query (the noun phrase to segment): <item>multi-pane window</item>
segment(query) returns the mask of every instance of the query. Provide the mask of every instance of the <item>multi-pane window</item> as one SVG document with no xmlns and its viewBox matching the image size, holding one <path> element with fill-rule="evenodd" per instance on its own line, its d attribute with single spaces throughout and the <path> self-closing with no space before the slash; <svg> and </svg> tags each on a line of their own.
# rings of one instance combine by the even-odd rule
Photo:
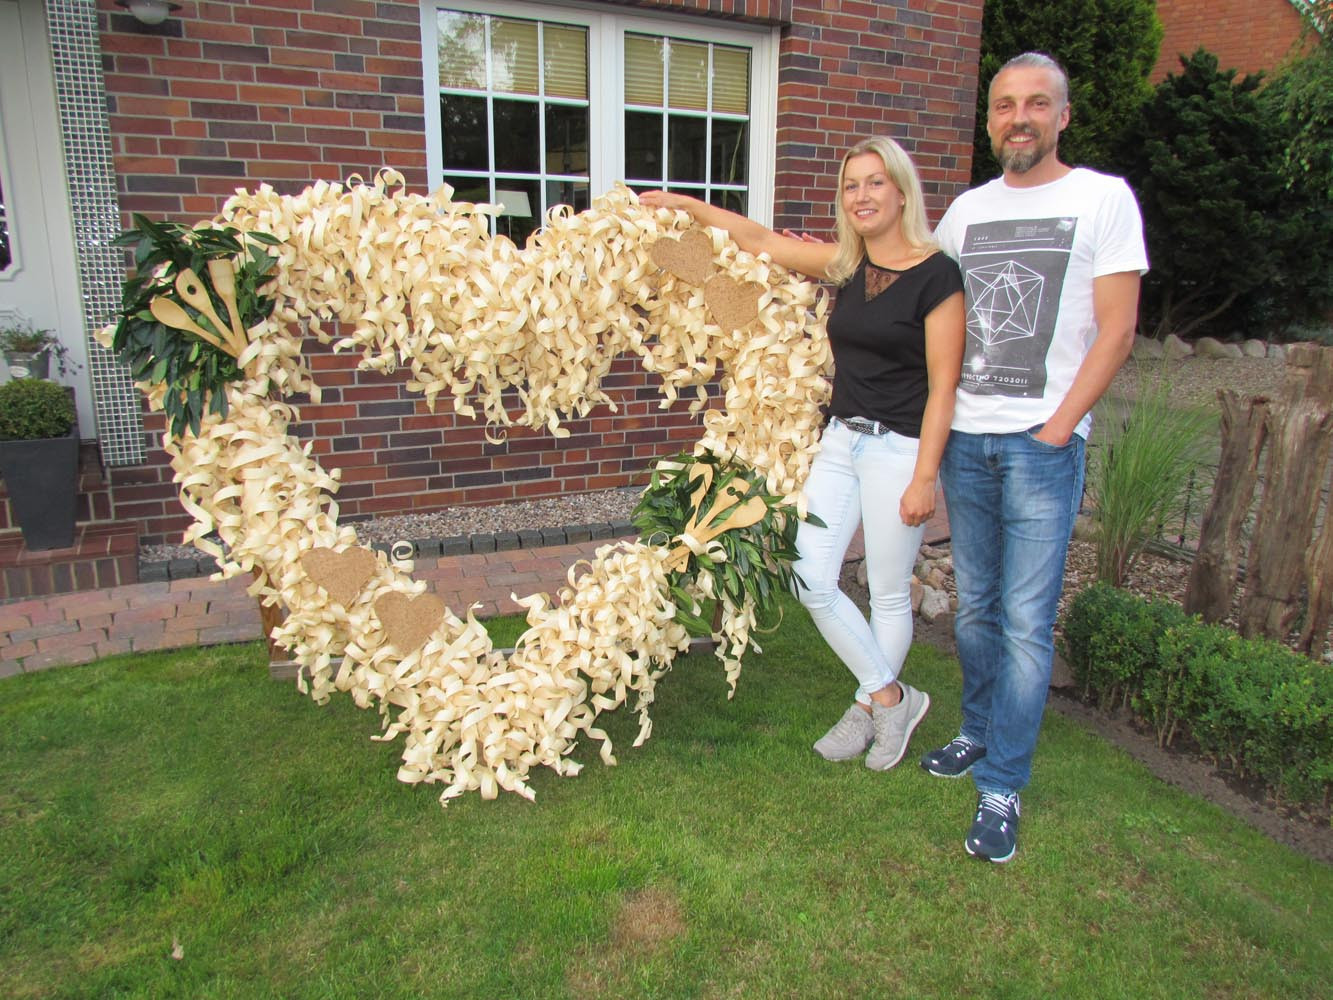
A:
<svg viewBox="0 0 1333 1000">
<path fill-rule="evenodd" d="M 589 111 L 587 63 L 588 33 L 585 27 L 441 9 L 437 14 L 443 180 L 455 188 L 455 200 L 501 204 L 506 208 L 495 229 L 520 243 L 539 225 L 547 207 L 570 203 L 577 211 L 589 207 Z"/>
<path fill-rule="evenodd" d="M 665 187 L 685 192 L 743 214 L 747 211 L 750 49 L 648 36 L 631 34 L 625 38 L 625 170 L 627 182 L 636 188 Z"/>
<path fill-rule="evenodd" d="M 622 180 L 637 190 L 664 187 L 688 192 L 764 221 L 770 209 L 775 105 L 772 92 L 776 38 L 774 30 L 719 24 L 716 19 L 656 16 L 519 0 L 422 0 L 427 76 L 438 95 L 438 118 L 428 113 L 428 165 L 432 185 L 450 183 L 456 200 L 503 205 L 494 230 L 522 243 L 555 204 L 585 210 L 593 197 Z"/>
</svg>

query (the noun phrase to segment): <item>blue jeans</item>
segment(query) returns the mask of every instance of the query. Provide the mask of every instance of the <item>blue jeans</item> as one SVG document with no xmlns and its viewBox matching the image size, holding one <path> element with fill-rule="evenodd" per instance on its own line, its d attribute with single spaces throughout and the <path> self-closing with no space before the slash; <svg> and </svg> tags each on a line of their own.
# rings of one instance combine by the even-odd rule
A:
<svg viewBox="0 0 1333 1000">
<path fill-rule="evenodd" d="M 1053 656 L 1053 627 L 1063 582 L 1066 554 L 1083 488 L 1085 441 L 1076 434 L 1061 448 L 1034 439 L 1036 429 L 1004 434 L 951 433 L 940 469 L 952 535 L 952 553 L 959 600 L 955 629 L 963 677 L 961 734 L 987 747 L 987 755 L 972 767 L 977 789 L 1010 794 L 1026 786 L 1048 692 Z"/>
<path fill-rule="evenodd" d="M 826 528 L 802 521 L 797 534 L 798 559 L 792 566 L 805 586 L 797 585 L 797 594 L 826 642 L 859 681 L 854 699 L 869 707 L 872 693 L 893 683 L 910 647 L 913 630 L 910 582 L 925 526 L 907 527 L 899 515 L 899 501 L 915 470 L 918 441 L 893 432 L 877 436 L 854 432 L 834 417 L 825 430 L 805 488 L 808 510 L 825 522 Z M 838 586 L 845 553 L 858 525 L 863 526 L 871 618 L 869 623 L 854 602 Z"/>
</svg>

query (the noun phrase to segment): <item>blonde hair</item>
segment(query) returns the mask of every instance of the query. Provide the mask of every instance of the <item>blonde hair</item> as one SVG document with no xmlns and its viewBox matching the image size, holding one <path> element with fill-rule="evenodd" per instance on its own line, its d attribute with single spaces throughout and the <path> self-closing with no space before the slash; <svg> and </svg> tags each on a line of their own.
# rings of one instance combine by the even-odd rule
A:
<svg viewBox="0 0 1333 1000">
<path fill-rule="evenodd" d="M 849 149 L 843 158 L 839 169 L 835 199 L 835 216 L 837 239 L 837 250 L 827 269 L 829 279 L 841 286 L 851 278 L 865 255 L 864 239 L 851 228 L 844 210 L 842 193 L 847 165 L 851 158 L 866 153 L 874 153 L 880 158 L 890 179 L 905 198 L 900 219 L 900 233 L 910 247 L 917 250 L 931 250 L 938 246 L 932 235 L 926 218 L 923 192 L 916 168 L 906 151 L 894 140 L 884 137 L 872 137 L 862 140 Z"/>
</svg>

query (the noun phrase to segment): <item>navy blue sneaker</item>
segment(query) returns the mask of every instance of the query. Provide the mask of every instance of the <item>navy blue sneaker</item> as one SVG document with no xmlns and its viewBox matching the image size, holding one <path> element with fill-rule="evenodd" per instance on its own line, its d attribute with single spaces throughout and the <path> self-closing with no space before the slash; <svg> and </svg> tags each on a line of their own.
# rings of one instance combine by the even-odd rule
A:
<svg viewBox="0 0 1333 1000">
<path fill-rule="evenodd" d="M 976 816 L 964 843 L 965 849 L 970 856 L 996 863 L 1004 863 L 1011 859 L 1016 851 L 1020 806 L 1018 793 L 1005 794 L 990 792 L 980 792 Z"/>
<path fill-rule="evenodd" d="M 935 776 L 950 778 L 958 778 L 967 774 L 975 762 L 986 756 L 986 747 L 960 734 L 944 747 L 927 752 L 921 759 L 921 767 L 929 773 Z"/>
</svg>

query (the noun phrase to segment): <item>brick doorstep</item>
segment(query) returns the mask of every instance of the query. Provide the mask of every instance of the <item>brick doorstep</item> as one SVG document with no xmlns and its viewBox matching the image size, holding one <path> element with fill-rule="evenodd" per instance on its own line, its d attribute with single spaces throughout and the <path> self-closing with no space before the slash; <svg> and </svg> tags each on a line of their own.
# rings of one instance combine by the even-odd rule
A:
<svg viewBox="0 0 1333 1000">
<path fill-rule="evenodd" d="M 30 551 L 18 530 L 0 532 L 0 600 L 19 601 L 32 597 L 100 590 L 137 582 L 137 558 L 139 530 L 135 522 L 123 521 L 84 523 L 76 525 L 74 545 L 66 549 Z"/>
</svg>

